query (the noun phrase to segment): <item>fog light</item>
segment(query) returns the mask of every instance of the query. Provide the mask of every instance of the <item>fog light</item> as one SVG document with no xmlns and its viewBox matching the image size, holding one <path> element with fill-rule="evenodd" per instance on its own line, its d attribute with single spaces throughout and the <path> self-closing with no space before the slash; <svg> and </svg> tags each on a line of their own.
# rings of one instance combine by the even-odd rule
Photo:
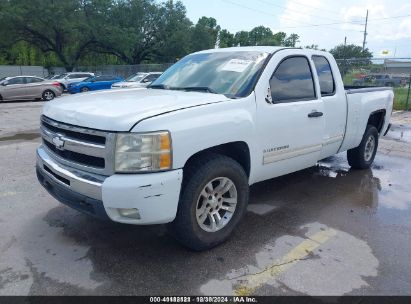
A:
<svg viewBox="0 0 411 304">
<path fill-rule="evenodd" d="M 129 209 L 119 208 L 117 209 L 119 213 L 122 217 L 125 217 L 135 219 L 141 219 L 138 209 L 133 208 Z"/>
</svg>

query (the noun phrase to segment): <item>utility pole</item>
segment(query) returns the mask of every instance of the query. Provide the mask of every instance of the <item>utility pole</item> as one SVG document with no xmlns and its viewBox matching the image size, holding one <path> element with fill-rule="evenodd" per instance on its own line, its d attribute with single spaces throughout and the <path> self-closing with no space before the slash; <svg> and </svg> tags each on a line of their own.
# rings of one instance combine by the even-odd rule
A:
<svg viewBox="0 0 411 304">
<path fill-rule="evenodd" d="M 367 32 L 368 16 L 368 8 L 367 10 L 366 17 L 365 28 L 364 32 L 363 45 L 362 49 L 364 52 L 366 43 Z"/>
</svg>

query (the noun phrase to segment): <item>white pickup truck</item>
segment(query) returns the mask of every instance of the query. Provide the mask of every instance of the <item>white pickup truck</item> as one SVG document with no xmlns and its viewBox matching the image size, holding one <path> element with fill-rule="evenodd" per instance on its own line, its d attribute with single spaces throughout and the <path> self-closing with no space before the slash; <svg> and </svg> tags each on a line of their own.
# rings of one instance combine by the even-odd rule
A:
<svg viewBox="0 0 411 304">
<path fill-rule="evenodd" d="M 316 165 L 317 161 L 346 150 L 348 161 L 353 168 L 362 169 L 370 167 L 377 151 L 379 136 L 388 130 L 393 103 L 392 88 L 345 88 L 334 58 L 327 52 L 291 48 L 269 47 L 245 47 L 201 51 L 187 56 L 172 66 L 146 89 L 137 89 L 93 92 L 59 99 L 45 104 L 41 118 L 42 145 L 37 149 L 37 173 L 40 183 L 56 198 L 63 203 L 88 214 L 122 223 L 141 225 L 166 223 L 172 235 L 185 246 L 195 250 L 203 250 L 218 245 L 228 238 L 246 211 L 250 185 L 285 174 Z"/>
</svg>

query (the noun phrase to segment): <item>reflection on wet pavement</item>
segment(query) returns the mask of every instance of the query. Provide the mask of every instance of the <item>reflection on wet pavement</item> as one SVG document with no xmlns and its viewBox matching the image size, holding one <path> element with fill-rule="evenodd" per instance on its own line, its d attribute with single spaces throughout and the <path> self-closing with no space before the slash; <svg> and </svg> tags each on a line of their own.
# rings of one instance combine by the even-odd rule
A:
<svg viewBox="0 0 411 304">
<path fill-rule="evenodd" d="M 0 228 L 3 236 L 0 240 L 0 294 L 67 294 L 130 295 L 171 294 L 175 295 L 231 293 L 274 294 L 411 294 L 411 266 L 408 259 L 411 248 L 411 162 L 406 159 L 391 157 L 379 154 L 372 169 L 361 171 L 350 170 L 343 154 L 320 161 L 319 166 L 254 185 L 251 190 L 249 212 L 232 237 L 224 244 L 210 251 L 198 253 L 189 251 L 177 244 L 166 232 L 164 226 L 138 227 L 98 221 L 59 204 L 37 185 L 33 168 L 35 143 L 16 143 L 9 149 L 0 146 L 0 155 L 5 158 L 3 172 L 15 179 L 3 179 L 0 185 L 0 205 L 4 207 L 0 217 Z"/>
</svg>

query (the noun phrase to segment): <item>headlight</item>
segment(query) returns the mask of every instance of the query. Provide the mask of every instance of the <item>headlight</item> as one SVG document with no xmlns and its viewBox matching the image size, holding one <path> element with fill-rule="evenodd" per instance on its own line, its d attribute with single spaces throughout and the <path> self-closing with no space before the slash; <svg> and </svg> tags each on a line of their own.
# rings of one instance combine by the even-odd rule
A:
<svg viewBox="0 0 411 304">
<path fill-rule="evenodd" d="M 119 173 L 129 173 L 145 171 L 158 171 L 171 169 L 172 165 L 172 155 L 171 138 L 169 132 L 165 131 L 163 132 L 147 133 L 143 134 L 137 133 L 117 133 L 115 156 L 115 171 Z"/>
</svg>

